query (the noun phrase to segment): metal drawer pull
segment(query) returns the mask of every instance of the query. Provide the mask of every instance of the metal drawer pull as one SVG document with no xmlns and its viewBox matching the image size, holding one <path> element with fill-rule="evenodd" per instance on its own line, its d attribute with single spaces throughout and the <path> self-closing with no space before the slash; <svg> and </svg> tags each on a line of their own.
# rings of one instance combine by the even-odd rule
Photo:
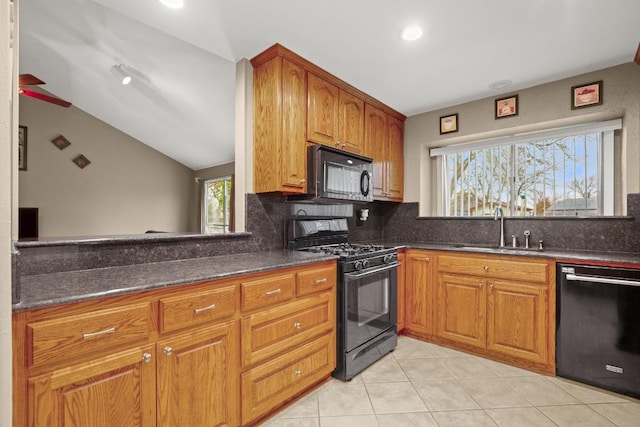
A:
<svg viewBox="0 0 640 427">
<path fill-rule="evenodd" d="M 295 322 L 293 325 L 295 329 L 300 329 L 301 327 L 301 323 L 299 322 Z"/>
<path fill-rule="evenodd" d="M 302 374 L 300 370 L 295 370 L 294 373 L 295 376 L 300 377 Z"/>
<path fill-rule="evenodd" d="M 208 310 L 212 310 L 216 308 L 216 304 L 211 304 L 211 305 L 201 308 L 194 309 L 194 311 L 196 315 Z"/>
<path fill-rule="evenodd" d="M 173 353 L 173 349 L 169 346 L 166 346 L 163 350 L 164 353 L 168 356 L 172 354 Z"/>
<path fill-rule="evenodd" d="M 87 333 L 83 334 L 83 339 L 86 340 L 100 335 L 111 334 L 115 333 L 116 330 L 115 327 L 110 327 L 110 328 L 92 333 Z"/>
<path fill-rule="evenodd" d="M 478 288 L 482 289 L 483 288 L 483 284 L 481 283 L 479 283 L 478 286 Z"/>
<path fill-rule="evenodd" d="M 321 279 L 317 279 L 315 280 L 315 284 L 319 284 L 328 282 L 327 281 L 327 278 L 323 278 Z"/>
<path fill-rule="evenodd" d="M 427 257 L 423 260 L 426 262 L 430 262 L 430 258 L 428 257 Z"/>
<path fill-rule="evenodd" d="M 484 271 L 487 272 L 489 271 L 489 267 L 488 266 L 484 266 Z"/>
<path fill-rule="evenodd" d="M 153 356 L 149 353 L 143 353 L 142 358 L 143 362 L 145 363 L 149 363 L 151 361 L 152 357 Z"/>
<path fill-rule="evenodd" d="M 279 288 L 274 290 L 265 292 L 265 295 L 268 296 L 281 293 L 281 288 Z"/>
</svg>

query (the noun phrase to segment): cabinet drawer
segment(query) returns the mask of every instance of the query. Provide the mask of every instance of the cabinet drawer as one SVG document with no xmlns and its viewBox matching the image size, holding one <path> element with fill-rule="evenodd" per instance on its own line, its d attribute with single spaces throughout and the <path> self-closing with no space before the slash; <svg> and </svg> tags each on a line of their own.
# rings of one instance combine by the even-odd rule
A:
<svg viewBox="0 0 640 427">
<path fill-rule="evenodd" d="M 288 274 L 271 275 L 257 280 L 241 282 L 242 296 L 242 311 L 248 311 L 280 303 L 288 300 L 293 297 L 295 282 L 294 273 L 286 273 Z"/>
<path fill-rule="evenodd" d="M 546 283 L 547 279 L 547 262 L 542 260 L 515 260 L 501 259 L 498 257 L 490 258 L 477 258 L 462 256 L 454 256 L 440 255 L 438 258 L 438 271 L 478 276 L 530 282 Z"/>
<path fill-rule="evenodd" d="M 147 302 L 123 307 L 94 311 L 52 320 L 36 322 L 27 325 L 27 344 L 32 350 L 29 356 L 29 366 L 35 366 L 58 361 L 90 352 L 111 349 L 117 349 L 125 343 L 148 339 L 151 330 L 150 319 L 150 306 Z"/>
<path fill-rule="evenodd" d="M 297 273 L 297 283 L 296 292 L 297 296 L 304 296 L 333 288 L 336 284 L 336 269 L 335 265 L 332 265 Z"/>
<path fill-rule="evenodd" d="M 236 302 L 237 286 L 233 285 L 216 289 L 200 292 L 168 297 L 160 299 L 160 331 L 165 332 L 199 324 L 216 319 L 230 316 L 234 314 L 236 307 Z"/>
<path fill-rule="evenodd" d="M 246 367 L 270 358 L 279 353 L 290 350 L 316 336 L 329 331 L 334 331 L 335 325 L 335 297 L 333 292 L 319 295 L 263 311 L 242 319 L 242 366 Z"/>
<path fill-rule="evenodd" d="M 242 423 L 246 424 L 268 413 L 286 401 L 331 373 L 335 366 L 335 341 L 332 333 L 323 336 L 314 341 L 241 375 L 242 389 Z"/>
</svg>

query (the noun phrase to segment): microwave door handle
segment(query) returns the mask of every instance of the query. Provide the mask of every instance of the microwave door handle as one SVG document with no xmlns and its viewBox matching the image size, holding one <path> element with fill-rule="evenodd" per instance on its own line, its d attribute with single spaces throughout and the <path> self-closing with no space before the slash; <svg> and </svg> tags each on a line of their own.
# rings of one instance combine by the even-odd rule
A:
<svg viewBox="0 0 640 427">
<path fill-rule="evenodd" d="M 363 170 L 361 175 L 360 178 L 360 186 L 361 194 L 365 197 L 367 197 L 369 193 L 370 189 L 370 175 L 368 171 L 364 170 Z"/>
</svg>

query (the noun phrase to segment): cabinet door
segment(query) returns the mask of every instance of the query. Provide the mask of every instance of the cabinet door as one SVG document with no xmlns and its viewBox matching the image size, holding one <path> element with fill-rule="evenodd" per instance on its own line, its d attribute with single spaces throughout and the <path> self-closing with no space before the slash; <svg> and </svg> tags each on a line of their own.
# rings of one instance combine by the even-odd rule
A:
<svg viewBox="0 0 640 427">
<path fill-rule="evenodd" d="M 485 347 L 486 331 L 486 302 L 485 279 L 469 276 L 439 274 L 438 281 L 437 304 L 437 325 L 436 336 L 482 348 Z"/>
<path fill-rule="evenodd" d="M 405 289 L 406 259 L 406 255 L 404 251 L 398 252 L 398 261 L 399 265 L 397 271 L 397 328 L 398 334 L 404 329 L 405 325 L 405 304 L 406 306 L 405 297 Z"/>
<path fill-rule="evenodd" d="M 339 90 L 339 129 L 337 141 L 340 148 L 351 152 L 360 153 L 363 151 L 364 139 L 364 101 L 345 91 Z"/>
<path fill-rule="evenodd" d="M 158 341 L 157 347 L 158 355 L 158 426 L 231 426 L 238 425 L 239 408 L 238 375 L 238 343 L 237 320 L 225 324 L 199 329 L 197 331 Z"/>
<path fill-rule="evenodd" d="M 387 157 L 387 115 L 382 111 L 366 103 L 365 108 L 365 155 L 373 159 L 373 190 L 374 198 L 384 198 L 386 190 L 385 181 L 386 183 L 386 169 L 385 164 Z"/>
<path fill-rule="evenodd" d="M 283 59 L 282 70 L 282 117 L 283 121 L 282 138 L 282 182 L 285 187 L 289 187 L 292 192 L 306 192 L 307 147 L 305 142 L 305 127 L 306 113 L 304 101 L 306 93 L 305 72 L 301 67 Z"/>
<path fill-rule="evenodd" d="M 389 115 L 387 119 L 388 125 L 388 137 L 387 141 L 388 147 L 388 153 L 386 165 L 387 191 L 387 195 L 390 200 L 399 201 L 403 201 L 403 183 L 404 179 L 403 156 L 403 140 L 404 124 L 399 120 Z"/>
<path fill-rule="evenodd" d="M 547 288 L 542 286 L 496 280 L 489 280 L 487 319 L 487 348 L 507 355 L 537 362 L 546 362 L 546 320 Z"/>
<path fill-rule="evenodd" d="M 57 370 L 41 376 L 29 379 L 29 419 L 27 425 L 47 427 L 58 426 L 83 426 L 100 427 L 123 426 L 140 426 L 151 427 L 156 425 L 156 379 L 155 375 L 156 365 L 153 346 L 140 347 L 99 358 L 88 362 Z"/>
<path fill-rule="evenodd" d="M 432 324 L 432 266 L 431 256 L 429 252 L 420 251 L 407 251 L 406 255 L 405 312 L 405 327 L 407 331 L 422 335 L 431 335 L 433 331 Z"/>
<path fill-rule="evenodd" d="M 307 130 L 307 141 L 334 146 L 338 139 L 339 107 L 339 89 L 335 86 L 318 77 L 311 73 L 308 73 L 308 93 Z"/>
</svg>

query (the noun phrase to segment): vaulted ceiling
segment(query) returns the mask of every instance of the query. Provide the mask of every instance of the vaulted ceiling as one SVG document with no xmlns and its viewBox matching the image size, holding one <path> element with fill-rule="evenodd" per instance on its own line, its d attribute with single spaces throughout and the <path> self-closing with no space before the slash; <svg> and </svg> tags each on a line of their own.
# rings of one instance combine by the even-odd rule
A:
<svg viewBox="0 0 640 427">
<path fill-rule="evenodd" d="M 155 0 L 31 0 L 20 2 L 20 72 L 33 74 L 46 82 L 44 89 L 195 170 L 234 160 L 234 109 L 235 63 L 243 58 L 250 58 L 277 42 L 408 116 L 497 94 L 502 91 L 489 88 L 490 83 L 507 79 L 513 82 L 503 93 L 614 65 L 632 61 L 640 38 L 640 0 L 493 0 L 489 1 L 467 0 L 186 0 L 184 9 L 170 10 Z M 129 66 L 137 77 L 129 86 L 120 85 L 111 68 L 121 63 Z M 402 41 L 399 34 L 406 25 L 421 25 L 425 35 L 415 42 Z"/>
</svg>

